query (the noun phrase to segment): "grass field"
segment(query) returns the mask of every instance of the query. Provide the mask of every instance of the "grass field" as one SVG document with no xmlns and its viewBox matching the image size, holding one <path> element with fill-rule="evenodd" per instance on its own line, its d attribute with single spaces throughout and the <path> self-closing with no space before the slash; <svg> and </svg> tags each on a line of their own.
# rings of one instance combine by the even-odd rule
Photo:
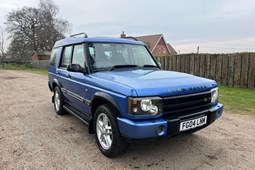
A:
<svg viewBox="0 0 255 170">
<path fill-rule="evenodd" d="M 234 88 L 230 87 L 220 86 L 219 88 L 220 90 L 219 101 L 224 104 L 224 108 L 226 112 L 232 113 L 247 114 L 251 114 L 255 115 L 255 89 Z M 45 75 L 49 72 L 45 69 L 40 69 L 26 68 L 25 65 L 11 65 L 7 64 L 3 69 L 0 65 L 0 69 L 19 70 L 34 73 Z"/>
<path fill-rule="evenodd" d="M 25 64 L 20 65 L 12 64 L 5 64 L 5 66 L 4 67 L 0 66 L 0 69 L 15 70 L 19 70 L 29 72 L 43 75 L 47 75 L 48 74 L 48 70 L 46 69 L 41 69 L 29 68 L 32 66 L 27 66 L 27 68 Z"/>
<path fill-rule="evenodd" d="M 251 114 L 255 115 L 255 89 L 234 88 L 230 87 L 220 86 L 219 99 L 220 102 L 223 103 L 226 111 L 231 112 L 243 114 Z"/>
</svg>

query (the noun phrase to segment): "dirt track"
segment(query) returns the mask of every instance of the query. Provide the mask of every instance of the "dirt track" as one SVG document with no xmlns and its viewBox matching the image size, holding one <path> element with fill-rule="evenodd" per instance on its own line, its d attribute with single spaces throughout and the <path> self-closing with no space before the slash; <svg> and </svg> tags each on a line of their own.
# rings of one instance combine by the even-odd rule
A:
<svg viewBox="0 0 255 170">
<path fill-rule="evenodd" d="M 88 134 L 88 130 L 86 125 L 72 115 L 60 116 L 56 115 L 51 100 L 51 93 L 48 89 L 47 84 L 47 76 L 43 76 L 24 72 L 0 70 L 0 169 L 88 169 L 254 169 L 255 165 L 255 117 L 233 114 L 224 113 L 223 117 L 210 126 L 192 135 L 173 138 L 169 138 L 152 142 L 132 144 L 126 153 L 117 158 L 111 159 L 104 157 L 97 148 L 95 141 L 94 136 Z"/>
</svg>

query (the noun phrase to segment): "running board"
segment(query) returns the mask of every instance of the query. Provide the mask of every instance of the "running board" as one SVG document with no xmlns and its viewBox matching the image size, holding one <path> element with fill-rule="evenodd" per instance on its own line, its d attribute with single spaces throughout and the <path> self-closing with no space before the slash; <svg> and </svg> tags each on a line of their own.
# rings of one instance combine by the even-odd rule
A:
<svg viewBox="0 0 255 170">
<path fill-rule="evenodd" d="M 86 120 L 80 116 L 78 116 L 80 115 L 75 112 L 77 111 L 73 111 L 75 110 L 68 107 L 69 106 L 64 105 L 63 108 L 68 112 L 72 114 L 82 121 L 83 122 L 88 126 L 89 126 L 89 121 L 90 121 L 89 117 L 87 118 L 88 120 Z"/>
</svg>

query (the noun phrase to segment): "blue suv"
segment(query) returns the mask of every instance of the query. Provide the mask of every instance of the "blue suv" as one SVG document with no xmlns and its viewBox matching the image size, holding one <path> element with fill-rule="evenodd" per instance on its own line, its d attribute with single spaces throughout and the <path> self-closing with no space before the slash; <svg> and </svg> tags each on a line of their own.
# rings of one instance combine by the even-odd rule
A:
<svg viewBox="0 0 255 170">
<path fill-rule="evenodd" d="M 223 111 L 223 105 L 218 102 L 218 87 L 215 81 L 188 74 L 178 72 L 161 70 L 160 66 L 143 42 L 129 39 L 109 38 L 90 38 L 84 33 L 85 37 L 81 37 L 77 34 L 56 42 L 53 48 L 50 61 L 49 69 L 49 88 L 53 93 L 52 101 L 57 114 L 62 115 L 68 112 L 76 116 L 81 120 L 88 125 L 89 134 L 95 134 L 96 141 L 100 150 L 105 156 L 112 157 L 117 155 L 123 152 L 130 140 L 145 139 L 152 139 L 167 136 L 175 136 L 187 133 L 192 133 L 209 125 L 221 116 Z"/>
</svg>

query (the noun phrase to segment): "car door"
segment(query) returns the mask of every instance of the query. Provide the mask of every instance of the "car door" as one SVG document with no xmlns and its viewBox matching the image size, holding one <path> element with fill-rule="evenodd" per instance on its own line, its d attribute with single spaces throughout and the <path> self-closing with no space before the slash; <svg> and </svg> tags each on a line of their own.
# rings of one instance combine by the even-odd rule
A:
<svg viewBox="0 0 255 170">
<path fill-rule="evenodd" d="M 85 74 L 81 72 L 69 72 L 70 76 L 70 87 L 72 88 L 68 89 L 71 93 L 73 97 L 76 101 L 74 102 L 73 106 L 81 112 L 82 112 L 83 115 L 80 116 L 84 117 L 85 115 L 85 119 L 88 115 L 90 118 L 90 109 L 89 104 L 90 106 L 90 102 L 88 99 L 88 94 L 90 91 L 88 84 L 87 84 L 89 77 Z M 85 49 L 84 44 L 76 44 L 78 45 L 74 45 L 72 59 L 71 64 L 78 64 L 85 70 L 86 59 L 85 58 Z"/>
<path fill-rule="evenodd" d="M 71 63 L 71 60 L 73 48 L 73 46 L 65 46 L 62 53 L 60 63 L 58 69 L 56 70 L 57 78 L 59 82 L 61 87 L 60 87 L 62 92 L 64 96 L 65 103 L 71 104 L 75 101 L 74 100 L 71 96 L 67 94 L 67 89 L 70 89 L 71 84 L 70 81 L 70 75 L 68 71 L 67 70 L 68 65 L 72 64 Z"/>
</svg>

